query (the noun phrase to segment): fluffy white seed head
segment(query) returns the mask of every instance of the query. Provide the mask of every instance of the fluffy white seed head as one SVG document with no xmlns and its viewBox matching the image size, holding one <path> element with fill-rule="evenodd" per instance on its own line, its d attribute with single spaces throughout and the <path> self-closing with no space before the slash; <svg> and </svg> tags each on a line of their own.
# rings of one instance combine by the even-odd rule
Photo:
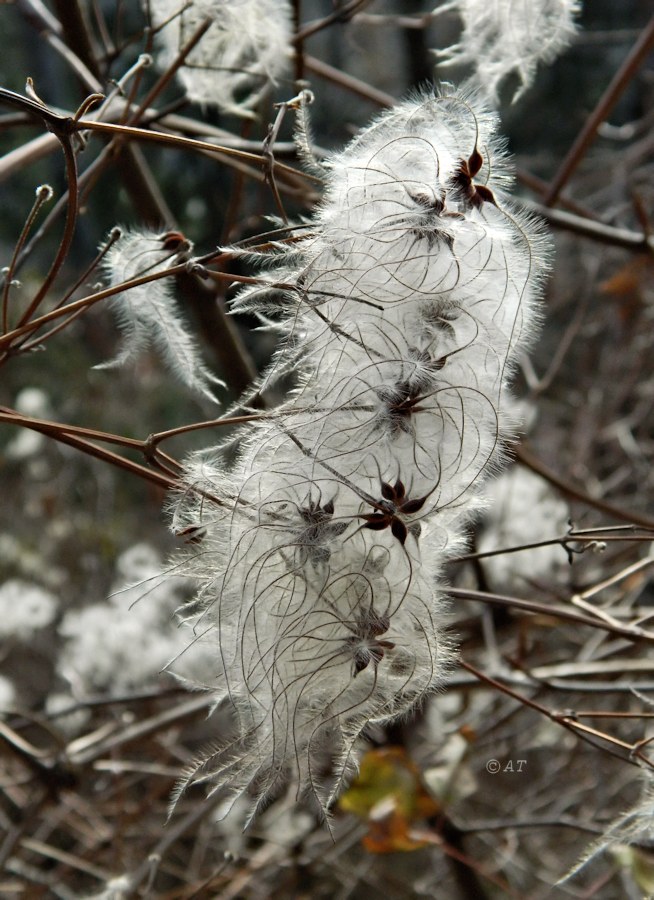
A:
<svg viewBox="0 0 654 900">
<path fill-rule="evenodd" d="M 519 546 L 561 536 L 566 533 L 570 514 L 569 507 L 542 478 L 517 465 L 492 482 L 486 492 L 490 507 L 484 519 L 484 528 L 478 543 L 478 550 L 483 553 Z M 568 566 L 565 550 L 558 543 L 519 552 L 502 554 L 484 559 L 483 564 L 494 589 L 522 591 L 529 582 L 543 579 Z"/>
<path fill-rule="evenodd" d="M 455 0 L 434 11 L 439 12 L 456 8 L 463 20 L 463 31 L 459 43 L 437 54 L 441 63 L 473 65 L 476 70 L 476 80 L 483 91 L 494 101 L 503 82 L 511 75 L 516 75 L 520 82 L 514 100 L 532 83 L 538 64 L 551 62 L 571 44 L 575 33 L 575 16 L 580 12 L 581 0 Z"/>
<path fill-rule="evenodd" d="M 326 811 L 356 761 L 355 750 L 367 725 L 404 716 L 437 688 L 451 655 L 442 632 L 447 613 L 437 584 L 444 560 L 461 546 L 462 526 L 478 503 L 480 483 L 499 461 L 508 426 L 506 386 L 515 353 L 534 333 L 534 308 L 547 244 L 538 225 L 512 208 L 506 194 L 510 180 L 493 116 L 471 95 L 444 87 L 441 94 L 415 97 L 381 116 L 329 164 L 325 200 L 313 219 L 313 234 L 272 256 L 273 272 L 237 297 L 234 308 L 259 312 L 268 324 L 273 307 L 285 342 L 263 383 L 292 368 L 298 383 L 289 400 L 236 437 L 240 454 L 228 470 L 217 450 L 196 456 L 187 466 L 185 491 L 173 503 L 173 529 L 189 541 L 186 569 L 198 582 L 197 627 L 212 628 L 220 650 L 221 698 L 231 701 L 239 719 L 234 739 L 203 759 L 188 775 L 240 793 L 248 786 L 262 803 L 292 774 Z"/>
<path fill-rule="evenodd" d="M 205 20 L 213 22 L 177 74 L 189 98 L 195 102 L 220 108 L 239 115 L 248 115 L 270 83 L 276 81 L 286 69 L 290 55 L 291 9 L 287 0 L 194 0 L 184 3 L 179 0 L 148 0 L 154 27 L 163 26 L 156 36 L 161 50 L 157 62 L 163 70 L 169 66 Z"/>
<path fill-rule="evenodd" d="M 95 367 L 99 369 L 115 368 L 131 363 L 150 345 L 156 348 L 171 374 L 191 390 L 215 402 L 212 386 L 224 384 L 211 373 L 201 361 L 199 350 L 178 310 L 174 295 L 174 279 L 164 277 L 128 289 L 111 297 L 109 302 L 116 315 L 123 337 L 122 347 L 116 358 Z M 184 259 L 191 246 L 176 232 L 160 234 L 143 230 L 127 229 L 112 245 L 104 259 L 104 268 L 110 285 L 117 286 L 140 277 L 162 272 Z"/>
</svg>

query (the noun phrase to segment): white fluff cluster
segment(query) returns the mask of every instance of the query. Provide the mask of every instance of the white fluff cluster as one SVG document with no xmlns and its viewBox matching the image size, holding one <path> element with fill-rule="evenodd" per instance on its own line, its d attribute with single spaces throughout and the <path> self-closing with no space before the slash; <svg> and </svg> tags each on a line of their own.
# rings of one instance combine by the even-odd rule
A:
<svg viewBox="0 0 654 900">
<path fill-rule="evenodd" d="M 54 595 L 36 584 L 13 577 L 0 586 L 0 637 L 23 641 L 29 640 L 34 633 L 50 625 L 54 620 L 57 613 L 58 601 Z"/>
<path fill-rule="evenodd" d="M 596 862 L 602 854 L 611 854 L 615 860 L 630 877 L 624 877 L 625 896 L 651 896 L 652 882 L 651 851 L 654 844 L 654 782 L 651 768 L 643 767 L 641 771 L 641 796 L 635 805 L 610 823 L 601 837 L 594 842 L 577 863 L 557 884 L 563 883 L 574 877 L 589 865 Z M 651 701 L 636 692 L 639 697 L 651 705 Z"/>
<path fill-rule="evenodd" d="M 171 278 L 162 278 L 129 289 L 108 299 L 123 334 L 122 348 L 114 359 L 96 366 L 96 369 L 115 368 L 132 362 L 150 345 L 157 349 L 169 371 L 185 386 L 215 402 L 211 385 L 225 385 L 209 371 L 201 361 L 199 351 L 177 309 Z M 161 234 L 135 229 L 125 231 L 112 245 L 104 259 L 103 265 L 110 285 L 115 286 L 140 277 L 162 272 L 182 261 L 191 246 L 177 231 Z"/>
<path fill-rule="evenodd" d="M 0 713 L 1 713 L 10 709 L 16 704 L 16 690 L 13 681 L 7 677 L 0 675 Z"/>
<path fill-rule="evenodd" d="M 14 402 L 14 408 L 23 415 L 40 418 L 49 418 L 53 415 L 49 399 L 46 393 L 38 387 L 25 387 L 17 395 Z M 22 428 L 17 435 L 9 441 L 5 449 L 5 457 L 9 460 L 22 461 L 34 456 L 40 451 L 46 439 L 42 434 Z"/>
<path fill-rule="evenodd" d="M 575 16 L 580 12 L 581 0 L 454 0 L 436 9 L 437 13 L 456 9 L 462 18 L 464 29 L 459 43 L 437 54 L 443 63 L 471 65 L 475 67 L 479 86 L 494 100 L 503 81 L 511 74 L 517 75 L 521 85 L 514 100 L 531 84 L 539 63 L 550 63 L 570 45 L 575 33 Z"/>
<path fill-rule="evenodd" d="M 188 644 L 188 632 L 180 627 L 175 617 L 175 609 L 180 605 L 183 583 L 181 578 L 161 577 L 161 559 L 149 545 L 139 544 L 125 552 L 118 560 L 116 590 L 108 600 L 67 613 L 60 625 L 60 634 L 66 641 L 58 660 L 57 672 L 72 686 L 74 693 L 82 695 L 102 691 L 122 692 L 154 683 L 171 662 L 182 655 L 178 664 L 183 670 L 186 660 L 184 654 Z M 189 649 L 189 656 L 193 655 L 195 647 Z"/>
<path fill-rule="evenodd" d="M 161 50 L 158 60 L 159 68 L 166 69 L 206 19 L 212 20 L 212 25 L 189 55 L 178 74 L 188 96 L 194 102 L 215 106 L 238 115 L 248 115 L 270 83 L 275 81 L 285 71 L 290 55 L 291 23 L 291 8 L 288 0 L 194 0 L 184 3 L 179 0 L 148 0 L 155 28 L 164 25 L 157 37 Z"/>
<path fill-rule="evenodd" d="M 502 475 L 490 485 L 488 492 L 489 510 L 485 518 L 485 527 L 479 541 L 478 550 L 483 553 L 537 542 L 561 536 L 566 533 L 570 513 L 568 505 L 558 496 L 544 479 L 521 467 L 517 466 Z M 565 552 L 560 545 L 556 544 L 513 553 L 502 554 L 484 559 L 483 563 L 493 587 L 521 590 L 529 580 L 543 579 L 561 567 L 567 565 Z"/>
<path fill-rule="evenodd" d="M 436 584 L 444 560 L 460 546 L 462 524 L 475 506 L 479 483 L 501 454 L 501 436 L 507 432 L 505 391 L 513 353 L 533 333 L 533 301 L 538 289 L 544 249 L 540 227 L 511 208 L 505 194 L 510 179 L 495 135 L 496 119 L 469 97 L 444 89 L 439 96 L 419 96 L 385 113 L 329 163 L 326 199 L 314 218 L 312 236 L 278 250 L 277 267 L 264 285 L 240 293 L 235 308 L 259 311 L 264 322 L 279 306 L 285 343 L 266 380 L 294 368 L 299 383 L 290 400 L 237 436 L 238 460 L 228 472 L 215 450 L 188 464 L 185 491 L 174 505 L 174 528 L 190 540 L 186 571 L 198 581 L 201 626 L 213 625 L 220 652 L 222 684 L 238 715 L 238 737 L 203 761 L 189 777 L 242 792 L 248 785 L 260 802 L 276 792 L 292 772 L 325 811 L 354 764 L 355 748 L 366 725 L 403 716 L 436 689 L 449 656 L 442 634 L 445 606 Z"/>
</svg>

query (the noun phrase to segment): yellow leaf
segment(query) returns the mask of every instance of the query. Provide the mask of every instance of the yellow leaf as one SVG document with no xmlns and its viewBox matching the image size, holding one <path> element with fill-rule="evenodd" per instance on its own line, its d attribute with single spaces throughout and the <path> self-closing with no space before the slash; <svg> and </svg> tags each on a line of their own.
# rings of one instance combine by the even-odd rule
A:
<svg viewBox="0 0 654 900">
<path fill-rule="evenodd" d="M 414 822 L 438 814 L 439 805 L 426 790 L 418 768 L 399 746 L 369 751 L 362 759 L 359 775 L 339 801 L 340 808 L 356 815 L 368 822 L 369 832 L 364 841 L 364 846 L 371 852 L 381 853 L 413 850 L 425 846 L 426 842 L 410 836 L 409 832 Z"/>
</svg>

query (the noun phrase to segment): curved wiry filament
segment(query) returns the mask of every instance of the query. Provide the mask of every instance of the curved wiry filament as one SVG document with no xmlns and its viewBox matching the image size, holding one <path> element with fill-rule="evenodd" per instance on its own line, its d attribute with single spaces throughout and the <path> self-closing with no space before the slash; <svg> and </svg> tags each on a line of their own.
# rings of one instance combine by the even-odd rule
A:
<svg viewBox="0 0 654 900">
<path fill-rule="evenodd" d="M 534 332 L 534 308 L 547 247 L 539 226 L 512 207 L 506 193 L 510 180 L 492 116 L 473 97 L 446 89 L 436 96 L 419 96 L 384 114 L 328 163 L 328 187 L 311 233 L 288 252 L 278 251 L 266 280 L 236 297 L 235 308 L 261 309 L 269 322 L 269 294 L 286 284 L 285 307 L 277 323 L 285 342 L 265 379 L 268 383 L 294 359 L 298 385 L 288 401 L 239 435 L 240 453 L 229 471 L 214 450 L 189 461 L 186 484 L 235 501 L 218 507 L 188 487 L 174 504 L 176 528 L 201 529 L 202 541 L 188 548 L 186 569 L 198 582 L 203 621 L 214 624 L 224 695 L 233 705 L 239 720 L 235 740 L 216 749 L 190 775 L 239 793 L 249 786 L 258 807 L 291 776 L 326 810 L 355 763 L 356 746 L 366 725 L 404 715 L 437 688 L 450 654 L 442 633 L 445 603 L 437 585 L 443 561 L 460 546 L 463 525 L 478 502 L 480 484 L 501 456 L 501 442 L 511 424 L 506 385 L 516 352 Z"/>
</svg>

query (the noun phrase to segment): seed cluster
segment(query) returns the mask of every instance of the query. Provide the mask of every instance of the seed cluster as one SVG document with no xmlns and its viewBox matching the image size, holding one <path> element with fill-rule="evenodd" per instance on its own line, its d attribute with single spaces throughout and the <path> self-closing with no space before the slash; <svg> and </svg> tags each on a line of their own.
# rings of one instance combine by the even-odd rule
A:
<svg viewBox="0 0 654 900">
<path fill-rule="evenodd" d="M 501 455 L 501 442 L 510 426 L 506 384 L 515 351 L 533 331 L 533 308 L 546 248 L 539 226 L 511 208 L 505 192 L 510 180 L 494 134 L 495 120 L 470 97 L 444 88 L 439 95 L 419 96 L 386 113 L 329 162 L 325 201 L 314 217 L 312 234 L 273 257 L 273 272 L 237 298 L 236 309 L 258 310 L 270 326 L 271 298 L 285 301 L 276 325 L 284 334 L 283 346 L 265 378 L 268 385 L 280 371 L 296 370 L 297 386 L 290 399 L 238 435 L 239 455 L 229 470 L 216 450 L 198 456 L 187 464 L 187 489 L 174 504 L 174 528 L 203 537 L 188 548 L 186 570 L 199 582 L 198 613 L 203 626 L 216 630 L 221 696 L 232 702 L 238 719 L 237 736 L 201 762 L 188 776 L 241 793 L 247 786 L 261 804 L 293 775 L 326 812 L 356 761 L 356 747 L 367 725 L 403 716 L 435 690 L 451 655 L 442 634 L 446 608 L 437 584 L 444 561 L 460 546 L 463 524 L 478 504 L 480 483 Z"/>
</svg>

